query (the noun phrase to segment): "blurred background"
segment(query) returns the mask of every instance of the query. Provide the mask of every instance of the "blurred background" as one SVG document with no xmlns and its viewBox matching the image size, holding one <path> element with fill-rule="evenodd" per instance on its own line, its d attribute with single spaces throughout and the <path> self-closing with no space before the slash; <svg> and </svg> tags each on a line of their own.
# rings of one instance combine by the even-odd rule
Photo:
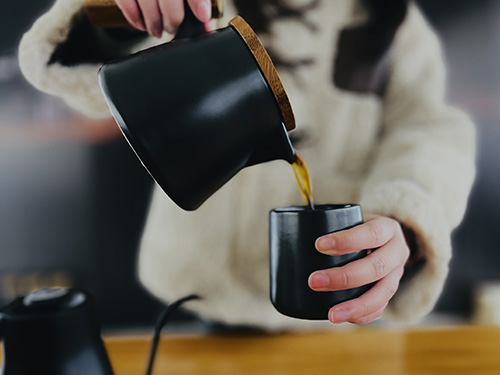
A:
<svg viewBox="0 0 500 375">
<path fill-rule="evenodd" d="M 135 268 L 137 249 L 152 186 L 152 181 L 122 137 L 113 121 L 91 121 L 71 111 L 58 99 L 37 91 L 24 80 L 17 65 L 17 46 L 22 35 L 39 15 L 50 7 L 52 0 L 19 0 L 5 3 L 0 19 L 0 304 L 38 288 L 53 285 L 82 287 L 96 296 L 99 317 L 105 329 L 151 326 L 161 306 L 137 282 Z M 478 129 L 478 173 L 464 221 L 454 234 L 454 256 L 447 285 L 433 315 L 443 317 L 451 321 L 469 321 L 474 314 L 475 292 L 481 284 L 500 281 L 500 125 L 500 2 L 493 0 L 470 1 L 466 0 L 444 1 L 419 0 L 420 6 L 441 37 L 449 69 L 449 98 L 452 103 L 464 109 L 473 117 Z"/>
</svg>

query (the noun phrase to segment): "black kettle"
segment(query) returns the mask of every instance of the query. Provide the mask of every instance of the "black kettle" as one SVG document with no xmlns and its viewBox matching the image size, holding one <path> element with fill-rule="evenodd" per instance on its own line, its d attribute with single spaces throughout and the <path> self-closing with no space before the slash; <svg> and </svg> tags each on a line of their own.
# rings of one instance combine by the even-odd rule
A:
<svg viewBox="0 0 500 375">
<path fill-rule="evenodd" d="M 295 127 L 295 120 L 287 95 L 268 54 L 249 25 L 239 16 L 232 19 L 227 27 L 207 33 L 185 2 L 185 17 L 173 41 L 104 64 L 99 71 L 99 81 L 110 110 L 128 142 L 156 182 L 177 205 L 186 210 L 194 210 L 243 168 L 256 164 L 278 159 L 295 162 L 295 153 L 287 133 Z"/>
<path fill-rule="evenodd" d="M 113 371 L 101 337 L 99 324 L 94 313 L 94 305 L 91 296 L 83 290 L 59 288 L 48 288 L 35 291 L 25 297 L 19 297 L 0 309 L 0 332 L 3 343 L 3 358 L 2 375 L 39 375 L 43 374 L 58 375 L 112 375 Z"/>
</svg>

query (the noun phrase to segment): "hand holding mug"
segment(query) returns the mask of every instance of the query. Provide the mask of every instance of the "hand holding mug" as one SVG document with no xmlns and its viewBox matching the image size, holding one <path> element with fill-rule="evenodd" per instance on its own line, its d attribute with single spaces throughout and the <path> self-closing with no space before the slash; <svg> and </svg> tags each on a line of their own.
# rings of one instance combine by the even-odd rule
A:
<svg viewBox="0 0 500 375">
<path fill-rule="evenodd" d="M 316 291 L 334 291 L 357 287 L 374 282 L 372 288 L 357 298 L 343 302 L 332 307 L 328 314 L 328 319 L 334 323 L 349 322 L 359 324 L 367 323 L 381 316 L 384 309 L 397 290 L 410 252 L 400 224 L 391 218 L 370 214 L 366 214 L 364 223 L 349 229 L 325 235 L 318 238 L 315 245 L 318 251 L 324 254 L 334 256 L 352 253 L 364 249 L 374 249 L 370 254 L 363 258 L 340 267 L 325 269 L 313 272 L 309 278 L 309 286 Z"/>
</svg>

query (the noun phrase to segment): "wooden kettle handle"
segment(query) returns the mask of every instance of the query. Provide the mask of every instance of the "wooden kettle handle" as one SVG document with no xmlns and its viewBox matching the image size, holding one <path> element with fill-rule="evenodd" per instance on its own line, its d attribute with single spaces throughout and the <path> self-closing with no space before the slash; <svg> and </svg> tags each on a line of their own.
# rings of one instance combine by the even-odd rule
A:
<svg viewBox="0 0 500 375">
<path fill-rule="evenodd" d="M 114 0 L 85 0 L 85 6 L 88 17 L 92 24 L 97 27 L 107 28 L 116 27 L 131 27 L 116 4 Z M 223 15 L 223 0 L 211 0 L 212 6 L 212 18 L 221 18 Z"/>
</svg>

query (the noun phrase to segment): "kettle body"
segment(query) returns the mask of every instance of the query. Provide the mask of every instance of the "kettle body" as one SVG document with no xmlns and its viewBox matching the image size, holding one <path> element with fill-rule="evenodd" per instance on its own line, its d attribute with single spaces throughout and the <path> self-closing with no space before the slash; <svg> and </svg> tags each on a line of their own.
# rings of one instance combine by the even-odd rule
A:
<svg viewBox="0 0 500 375">
<path fill-rule="evenodd" d="M 280 158 L 291 163 L 295 160 L 295 152 L 286 133 L 295 127 L 293 113 L 287 96 L 269 57 L 248 24 L 240 17 L 236 17 L 224 28 L 210 32 L 186 32 L 182 25 L 176 38 L 172 41 L 105 64 L 99 70 L 99 81 L 110 110 L 128 142 L 156 182 L 177 205 L 186 210 L 194 210 L 244 167 Z M 185 21 L 195 16 L 187 12 Z"/>
<path fill-rule="evenodd" d="M 82 290 L 57 288 L 47 288 L 38 290 L 24 297 L 19 297 L 0 309 L 0 330 L 3 341 L 3 356 L 2 375 L 24 375 L 39 374 L 62 375 L 112 375 L 113 371 L 103 343 L 101 338 L 99 325 L 95 316 L 93 301 L 90 295 Z"/>
</svg>

